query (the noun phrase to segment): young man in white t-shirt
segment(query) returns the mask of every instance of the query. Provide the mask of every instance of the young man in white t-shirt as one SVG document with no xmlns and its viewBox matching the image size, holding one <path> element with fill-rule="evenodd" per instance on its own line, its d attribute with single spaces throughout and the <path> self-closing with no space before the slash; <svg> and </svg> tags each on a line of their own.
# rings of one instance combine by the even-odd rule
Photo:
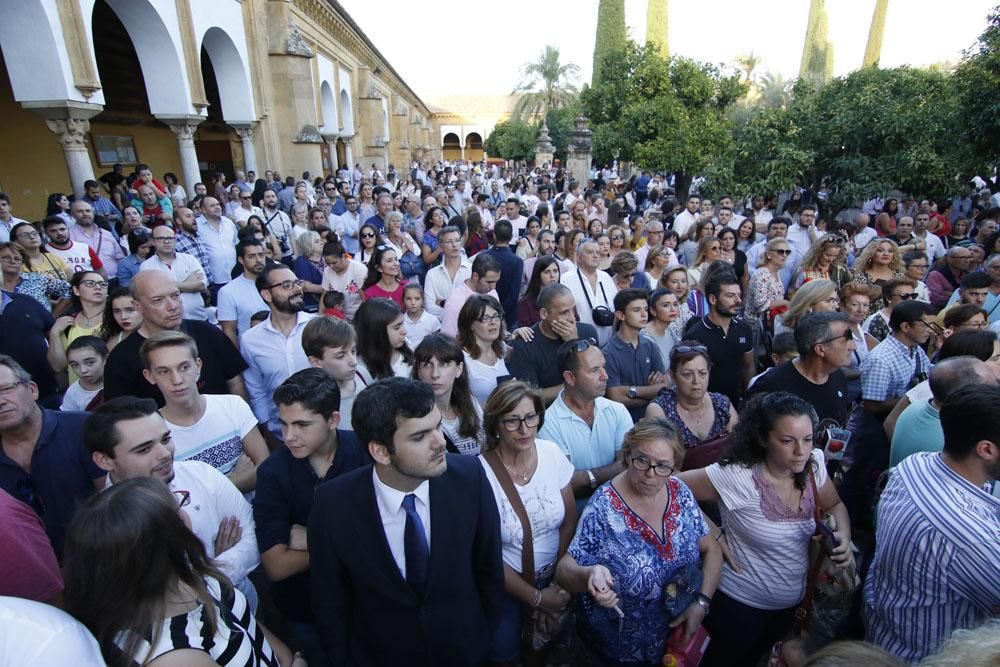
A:
<svg viewBox="0 0 1000 667">
<path fill-rule="evenodd" d="M 195 341 L 182 332 L 165 331 L 148 338 L 140 349 L 144 377 L 161 391 L 166 405 L 159 411 L 170 429 L 175 444 L 175 460 L 197 460 L 208 464 L 229 478 L 241 492 L 248 493 L 254 490 L 257 468 L 268 456 L 268 449 L 257 425 L 257 420 L 249 405 L 241 397 L 233 395 L 201 395 L 198 385 L 201 363 Z"/>
<path fill-rule="evenodd" d="M 344 296 L 343 311 L 348 321 L 352 320 L 363 300 L 362 288 L 368 272 L 366 266 L 352 259 L 348 256 L 344 247 L 339 241 L 330 241 L 325 244 L 323 250 L 323 259 L 327 267 L 323 273 L 322 286 L 325 291 L 333 290 L 339 292 Z"/>
<path fill-rule="evenodd" d="M 353 430 L 351 416 L 354 400 L 363 385 L 357 370 L 357 351 L 355 333 L 353 327 L 345 321 L 331 317 L 321 317 L 310 321 L 302 332 L 302 345 L 311 366 L 323 369 L 337 381 L 340 392 L 339 423 L 337 428 L 344 430 Z"/>
</svg>

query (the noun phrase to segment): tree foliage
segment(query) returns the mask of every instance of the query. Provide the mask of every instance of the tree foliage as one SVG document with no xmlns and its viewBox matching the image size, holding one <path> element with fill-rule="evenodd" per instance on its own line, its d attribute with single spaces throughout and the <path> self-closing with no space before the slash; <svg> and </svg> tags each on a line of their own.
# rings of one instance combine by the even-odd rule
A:
<svg viewBox="0 0 1000 667">
<path fill-rule="evenodd" d="M 670 55 L 669 44 L 669 13 L 668 0 L 647 0 L 647 19 L 646 42 L 654 44 L 657 48 L 660 56 L 668 59 Z"/>
<path fill-rule="evenodd" d="M 508 160 L 532 160 L 534 156 L 534 149 L 541 125 L 540 121 L 527 122 L 513 119 L 498 122 L 484 142 L 484 151 L 491 156 L 498 156 Z M 565 160 L 571 132 L 574 128 L 574 120 L 579 111 L 577 103 L 551 110 L 545 115 L 551 141 L 555 148 L 554 158 Z"/>
<path fill-rule="evenodd" d="M 628 40 L 625 19 L 624 0 L 600 0 L 598 10 L 598 17 L 593 60 L 592 85 L 596 86 L 603 76 L 601 71 L 607 54 L 622 49 Z"/>
<path fill-rule="evenodd" d="M 516 104 L 512 115 L 514 119 L 521 120 L 539 114 L 543 115 L 552 110 L 571 105 L 575 102 L 578 92 L 575 81 L 579 75 L 579 67 L 571 63 L 563 64 L 560 60 L 560 52 L 558 48 L 548 45 L 536 61 L 523 66 L 521 80 L 512 93 L 521 95 Z"/>
<path fill-rule="evenodd" d="M 1000 4 L 989 13 L 987 27 L 980 37 L 976 45 L 966 52 L 962 61 L 956 69 L 955 75 L 960 93 L 960 122 L 964 130 L 964 137 L 982 160 L 994 168 L 1000 167 Z"/>
</svg>

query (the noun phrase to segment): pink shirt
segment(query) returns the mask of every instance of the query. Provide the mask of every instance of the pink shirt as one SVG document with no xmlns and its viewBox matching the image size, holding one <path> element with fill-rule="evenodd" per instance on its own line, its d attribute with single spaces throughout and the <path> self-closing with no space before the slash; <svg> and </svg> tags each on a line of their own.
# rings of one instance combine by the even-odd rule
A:
<svg viewBox="0 0 1000 667">
<path fill-rule="evenodd" d="M 462 308 L 466 302 L 475 292 L 467 285 L 466 281 L 462 281 L 459 285 L 454 288 L 445 302 L 443 311 L 441 332 L 453 336 L 457 336 L 458 330 L 458 316 Z M 492 290 L 487 294 L 499 300 L 496 290 Z"/>
<path fill-rule="evenodd" d="M 402 308 L 403 306 L 403 294 L 407 281 L 403 280 L 398 286 L 397 289 L 390 293 L 381 288 L 378 283 L 371 286 L 364 290 L 365 299 L 382 298 L 387 298 L 393 300 Z"/>
</svg>

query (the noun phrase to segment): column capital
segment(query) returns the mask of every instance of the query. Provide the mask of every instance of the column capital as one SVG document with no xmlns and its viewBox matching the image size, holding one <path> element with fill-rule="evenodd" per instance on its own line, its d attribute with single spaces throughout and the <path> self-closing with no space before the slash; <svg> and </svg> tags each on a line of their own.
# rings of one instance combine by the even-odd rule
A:
<svg viewBox="0 0 1000 667">
<path fill-rule="evenodd" d="M 195 132 L 198 125 L 205 120 L 205 117 L 196 115 L 168 115 L 162 114 L 154 116 L 160 121 L 167 125 L 174 133 L 177 137 L 179 141 L 193 141 Z"/>
<path fill-rule="evenodd" d="M 90 129 L 89 120 L 76 118 L 67 119 L 46 119 L 45 123 L 49 130 L 55 134 L 59 143 L 66 150 L 87 150 L 87 134 Z"/>
<path fill-rule="evenodd" d="M 252 140 L 257 122 L 249 122 L 247 123 L 227 123 L 236 133 L 241 140 L 244 141 Z"/>
</svg>

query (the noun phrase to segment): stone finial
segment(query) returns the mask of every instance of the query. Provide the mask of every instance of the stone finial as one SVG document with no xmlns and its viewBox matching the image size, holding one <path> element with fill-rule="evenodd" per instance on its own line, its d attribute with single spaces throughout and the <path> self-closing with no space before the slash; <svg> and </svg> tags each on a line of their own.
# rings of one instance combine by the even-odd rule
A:
<svg viewBox="0 0 1000 667">
<path fill-rule="evenodd" d="M 315 55 L 312 49 L 310 48 L 297 25 L 290 22 L 288 26 L 288 30 L 285 47 L 285 54 L 311 58 Z"/>
<path fill-rule="evenodd" d="M 308 124 L 303 126 L 298 134 L 293 141 L 293 143 L 321 144 L 325 143 L 323 138 L 319 130 L 315 125 Z"/>
</svg>

